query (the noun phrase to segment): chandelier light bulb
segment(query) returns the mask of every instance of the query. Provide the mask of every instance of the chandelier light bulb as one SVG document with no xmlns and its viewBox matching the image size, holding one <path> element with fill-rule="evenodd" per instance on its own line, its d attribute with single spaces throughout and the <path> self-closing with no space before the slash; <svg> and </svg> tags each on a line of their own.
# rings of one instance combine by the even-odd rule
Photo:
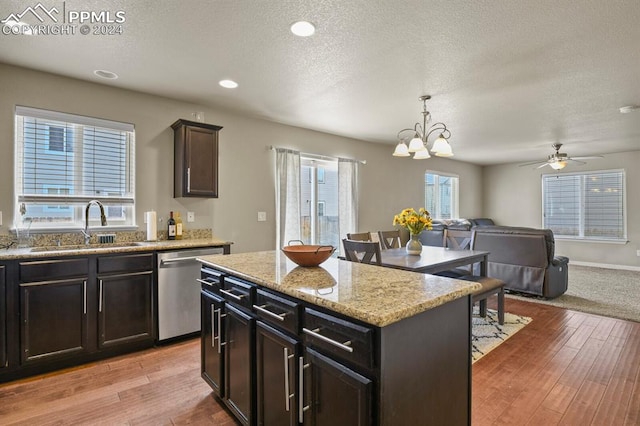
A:
<svg viewBox="0 0 640 426">
<path fill-rule="evenodd" d="M 403 142 L 399 142 L 401 143 L 398 143 L 392 155 L 394 156 L 401 157 L 406 157 L 410 156 L 410 154 L 407 145 Z"/>
<path fill-rule="evenodd" d="M 418 134 L 416 134 L 409 144 L 408 150 L 410 153 L 414 153 L 422 150 L 425 149 L 424 143 L 423 143 L 422 139 L 420 139 Z"/>
<path fill-rule="evenodd" d="M 413 159 L 418 160 L 422 159 L 426 159 L 431 158 L 431 157 L 427 149 L 425 148 L 414 153 Z"/>
<path fill-rule="evenodd" d="M 556 170 L 560 170 L 567 166 L 567 162 L 566 161 L 557 161 L 555 162 L 550 163 L 550 164 L 551 167 Z"/>
</svg>

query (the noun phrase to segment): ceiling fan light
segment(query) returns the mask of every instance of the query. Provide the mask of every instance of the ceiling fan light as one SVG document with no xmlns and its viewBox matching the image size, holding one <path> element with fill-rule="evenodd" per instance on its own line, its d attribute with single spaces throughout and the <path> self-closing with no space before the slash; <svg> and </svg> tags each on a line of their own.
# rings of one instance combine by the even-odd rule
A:
<svg viewBox="0 0 640 426">
<path fill-rule="evenodd" d="M 417 133 L 416 134 L 413 139 L 412 138 L 409 144 L 408 149 L 409 153 L 414 153 L 422 150 L 425 149 L 424 143 Z"/>
<path fill-rule="evenodd" d="M 427 149 L 425 148 L 414 153 L 413 159 L 418 160 L 422 159 L 426 159 L 431 158 L 431 157 Z"/>
<path fill-rule="evenodd" d="M 396 147 L 392 155 L 398 157 L 406 157 L 410 156 L 410 154 L 407 145 L 403 142 L 399 142 Z"/>
<path fill-rule="evenodd" d="M 567 162 L 565 161 L 557 161 L 550 163 L 550 165 L 554 170 L 560 170 L 567 166 Z"/>
</svg>

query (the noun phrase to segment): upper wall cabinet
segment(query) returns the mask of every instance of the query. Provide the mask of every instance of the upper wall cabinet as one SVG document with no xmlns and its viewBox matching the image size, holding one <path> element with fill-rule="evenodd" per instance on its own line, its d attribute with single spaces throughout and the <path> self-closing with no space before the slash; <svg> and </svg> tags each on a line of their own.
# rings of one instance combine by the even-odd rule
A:
<svg viewBox="0 0 640 426">
<path fill-rule="evenodd" d="M 174 197 L 191 197 L 218 198 L 218 133 L 223 127 L 180 119 L 171 125 L 174 130 Z"/>
</svg>

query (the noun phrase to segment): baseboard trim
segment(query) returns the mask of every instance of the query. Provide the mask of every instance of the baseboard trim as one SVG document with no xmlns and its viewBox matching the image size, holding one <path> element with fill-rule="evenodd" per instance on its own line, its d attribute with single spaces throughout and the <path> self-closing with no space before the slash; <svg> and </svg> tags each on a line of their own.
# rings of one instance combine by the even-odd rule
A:
<svg viewBox="0 0 640 426">
<path fill-rule="evenodd" d="M 611 264 L 606 264 L 589 262 L 573 261 L 570 260 L 569 265 L 573 265 L 593 267 L 622 270 L 636 271 L 640 271 L 640 266 L 621 265 Z"/>
</svg>

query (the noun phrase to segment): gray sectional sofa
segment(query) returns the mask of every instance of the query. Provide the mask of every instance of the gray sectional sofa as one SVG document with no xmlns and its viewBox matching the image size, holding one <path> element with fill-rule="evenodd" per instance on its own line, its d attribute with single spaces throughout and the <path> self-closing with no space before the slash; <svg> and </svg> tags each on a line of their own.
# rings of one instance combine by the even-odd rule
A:
<svg viewBox="0 0 640 426">
<path fill-rule="evenodd" d="M 488 276 L 500 279 L 506 283 L 505 288 L 511 291 L 547 298 L 556 298 L 567 291 L 569 258 L 555 255 L 555 241 L 552 230 L 505 226 L 495 226 L 491 219 L 482 218 L 480 219 L 461 219 L 453 221 L 434 221 L 433 230 L 422 232 L 421 237 L 423 244 L 435 246 L 444 246 L 444 229 L 467 230 L 471 236 L 470 249 L 489 251 Z"/>
</svg>

